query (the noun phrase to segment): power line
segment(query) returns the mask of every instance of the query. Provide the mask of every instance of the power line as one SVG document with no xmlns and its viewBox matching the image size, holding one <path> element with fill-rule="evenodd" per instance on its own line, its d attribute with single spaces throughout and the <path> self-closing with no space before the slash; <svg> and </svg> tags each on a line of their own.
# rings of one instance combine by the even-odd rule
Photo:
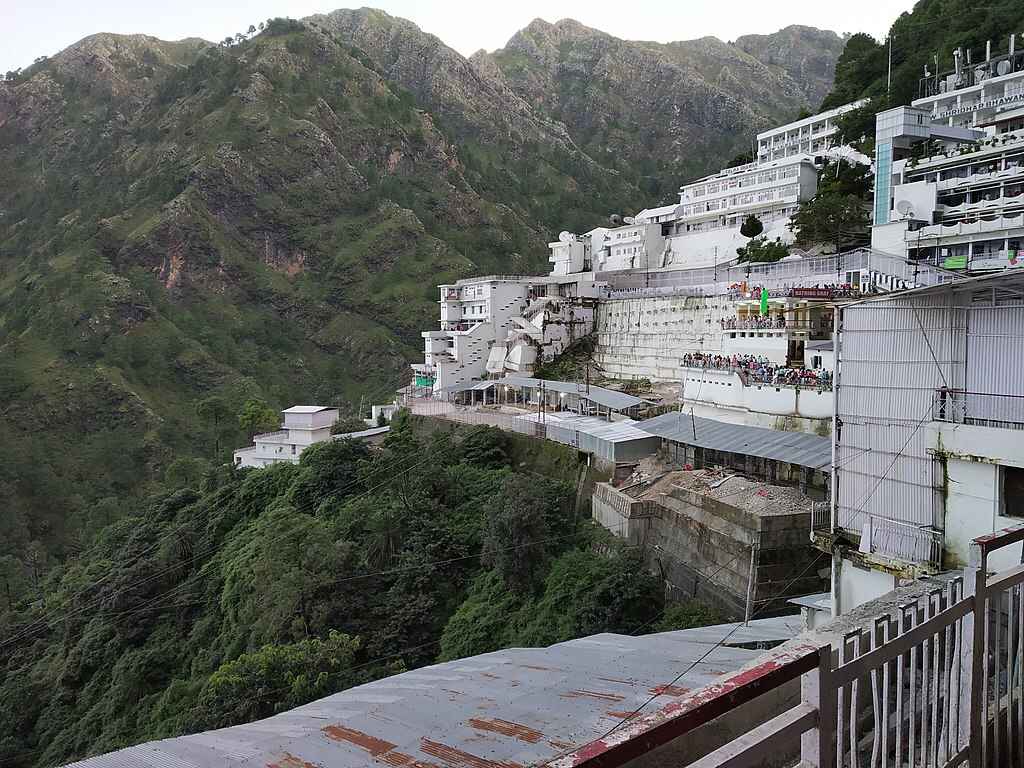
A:
<svg viewBox="0 0 1024 768">
<path fill-rule="evenodd" d="M 672 687 L 683 677 L 720 647 L 742 626 L 746 626 L 746 622 L 737 622 L 722 639 L 718 641 L 697 659 L 691 663 L 678 674 L 666 685 L 657 687 L 656 690 Z M 589 740 L 590 742 L 603 740 L 620 727 L 631 720 L 652 702 L 662 694 L 655 693 L 602 734 Z M 783 592 L 802 577 L 814 565 L 826 554 L 822 553 L 808 563 L 802 571 L 784 587 Z M 534 768 L 542 768 L 578 749 L 583 745 L 578 745 L 535 765 Z M 755 616 L 761 611 L 756 611 L 751 617 Z"/>
<path fill-rule="evenodd" d="M 358 579 L 401 572 L 478 558 L 489 551 L 485 550 L 480 553 L 394 569 L 354 575 L 326 584 L 336 584 Z M 143 610 L 157 602 L 168 598 L 190 586 L 204 575 L 201 570 L 165 592 L 154 596 L 135 608 L 125 611 L 125 615 L 131 615 L 134 611 Z M 218 549 L 216 545 L 211 546 L 187 559 L 165 568 L 115 594 L 143 585 L 179 569 Z M 0 643 L 0 650 L 49 625 L 59 611 L 53 611 L 50 615 L 41 617 Z M 344 500 L 346 505 L 384 486 L 433 459 L 431 455 L 391 476 L 386 480 Z M 64 621 L 96 608 L 104 599 L 108 599 L 113 595 L 99 596 L 91 603 L 63 615 Z M 569 539 L 579 535 L 575 530 L 572 534 L 520 544 L 505 549 L 516 549 L 549 541 Z M 400 459 L 379 470 L 372 471 L 371 476 L 385 470 L 391 470 L 405 459 Z M 287 533 L 270 539 L 265 543 L 272 543 L 285 539 Z M 315 505 L 310 504 L 295 509 L 301 513 Z M 365 481 L 356 481 L 341 489 L 346 490 Z"/>
<path fill-rule="evenodd" d="M 206 550 L 200 552 L 190 559 L 164 568 L 132 585 L 133 588 L 145 585 L 193 561 L 217 547 L 211 547 Z M 190 526 L 184 524 L 162 536 L 152 545 L 136 557 L 133 564 L 152 553 L 178 533 Z M 87 591 L 94 589 L 109 578 L 115 572 L 112 568 L 101 579 L 80 592 L 77 597 L 83 597 Z M 45 615 L 30 623 L 22 632 L 29 631 L 49 623 L 49 618 Z M 406 459 L 402 458 L 389 463 L 378 470 L 374 470 L 370 473 L 371 477 L 378 472 L 391 471 Z M 344 492 L 366 481 L 356 480 L 340 489 L 339 492 Z M 79 610 L 90 610 L 103 600 L 98 597 L 93 603 L 82 606 Z M 296 511 L 307 513 L 313 508 L 313 504 L 297 506 Z M 17 635 L 13 638 L 9 638 L 0 644 L 1 649 L 12 639 L 20 639 L 21 635 Z M 51 616 L 60 611 L 56 610 L 51 612 Z"/>
<path fill-rule="evenodd" d="M 892 460 L 885 470 L 879 477 L 875 485 L 861 501 L 855 505 L 856 510 L 863 513 L 866 504 L 878 489 L 885 478 L 892 469 L 897 461 L 903 454 L 909 446 L 910 443 L 925 421 L 929 420 L 931 413 L 931 405 L 929 404 L 925 414 L 919 419 L 902 446 L 893 457 Z"/>
<path fill-rule="evenodd" d="M 217 545 L 212 545 L 188 558 L 158 571 L 142 580 L 114 593 L 116 595 L 149 583 L 195 562 L 202 557 L 213 553 L 218 549 Z M 35 620 L 26 627 L 0 643 L 1 649 L 48 625 L 58 611 L 54 611 Z M 383 482 L 345 499 L 347 504 L 378 489 L 419 466 L 431 461 L 433 457 L 429 456 L 409 466 L 397 474 L 393 475 Z M 114 595 L 104 595 L 62 616 L 65 620 L 94 609 L 101 603 Z M 173 593 L 201 576 L 201 571 L 188 578 L 162 595 L 158 595 L 143 604 L 147 605 L 162 597 Z M 310 504 L 296 507 L 296 511 L 307 513 L 314 505 Z M 269 540 L 269 544 L 283 539 L 285 534 Z M 353 487 L 364 481 L 355 481 L 341 490 Z M 400 462 L 396 462 L 383 469 L 390 469 Z"/>
</svg>

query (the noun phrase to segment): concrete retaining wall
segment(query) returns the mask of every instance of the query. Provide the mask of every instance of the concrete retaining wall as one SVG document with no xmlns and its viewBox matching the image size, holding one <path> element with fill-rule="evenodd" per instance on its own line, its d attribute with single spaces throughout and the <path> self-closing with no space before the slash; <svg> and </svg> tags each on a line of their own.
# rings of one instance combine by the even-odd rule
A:
<svg viewBox="0 0 1024 768">
<path fill-rule="evenodd" d="M 605 483 L 597 483 L 591 501 L 591 513 L 594 520 L 620 537 L 626 539 L 636 546 L 643 546 L 653 521 L 660 513 L 660 507 L 653 501 L 635 499 Z"/>
<path fill-rule="evenodd" d="M 684 354 L 700 351 L 718 355 L 722 350 L 721 320 L 735 316 L 735 305 L 725 297 L 677 297 L 607 300 L 599 304 L 595 323 L 597 338 L 594 360 L 610 378 L 646 378 L 658 381 L 678 381 Z"/>
<path fill-rule="evenodd" d="M 677 600 L 697 599 L 717 608 L 729 617 L 744 617 L 751 578 L 751 551 L 754 547 L 752 609 L 761 617 L 793 612 L 786 601 L 791 597 L 823 591 L 827 585 L 816 573 L 821 568 L 813 563 L 818 554 L 809 544 L 810 511 L 788 514 L 759 515 L 678 486 L 655 500 L 636 500 L 604 483 L 598 483 L 591 502 L 593 519 L 642 550 L 647 567 L 664 581 L 668 597 Z"/>
</svg>

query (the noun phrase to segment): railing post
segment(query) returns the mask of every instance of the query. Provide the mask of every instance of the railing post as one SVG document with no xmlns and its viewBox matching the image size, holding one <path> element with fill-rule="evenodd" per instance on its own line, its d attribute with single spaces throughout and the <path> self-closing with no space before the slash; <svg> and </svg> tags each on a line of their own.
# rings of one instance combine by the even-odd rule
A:
<svg viewBox="0 0 1024 768">
<path fill-rule="evenodd" d="M 802 703 L 818 710 L 818 718 L 816 727 L 802 734 L 801 739 L 801 765 L 805 768 L 833 768 L 836 762 L 835 751 L 835 732 L 837 720 L 837 694 L 831 682 L 832 666 L 832 650 L 830 644 L 819 649 L 819 662 L 818 669 L 804 674 L 801 678 L 801 695 Z"/>
<path fill-rule="evenodd" d="M 983 766 L 985 724 L 983 719 L 985 688 L 984 681 L 986 649 L 985 633 L 987 613 L 986 574 L 987 556 L 979 544 L 971 542 L 968 563 L 964 577 L 964 598 L 973 600 L 973 610 L 965 615 L 963 622 L 963 642 L 962 669 L 969 669 L 971 673 L 962 680 L 960 696 L 960 713 L 967 712 L 969 717 L 960 718 L 959 744 L 969 747 L 969 761 L 972 766 Z"/>
</svg>

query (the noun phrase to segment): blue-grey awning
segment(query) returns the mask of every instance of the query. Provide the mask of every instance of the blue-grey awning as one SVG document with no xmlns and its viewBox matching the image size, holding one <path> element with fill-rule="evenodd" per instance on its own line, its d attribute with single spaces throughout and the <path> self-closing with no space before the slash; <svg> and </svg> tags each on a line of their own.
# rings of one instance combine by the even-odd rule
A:
<svg viewBox="0 0 1024 768">
<path fill-rule="evenodd" d="M 675 442 L 711 450 L 747 455 L 779 461 L 820 470 L 829 468 L 831 464 L 831 438 L 806 433 L 781 431 L 767 428 L 734 424 L 678 412 L 670 412 L 654 418 L 634 423 L 636 428 Z"/>
</svg>

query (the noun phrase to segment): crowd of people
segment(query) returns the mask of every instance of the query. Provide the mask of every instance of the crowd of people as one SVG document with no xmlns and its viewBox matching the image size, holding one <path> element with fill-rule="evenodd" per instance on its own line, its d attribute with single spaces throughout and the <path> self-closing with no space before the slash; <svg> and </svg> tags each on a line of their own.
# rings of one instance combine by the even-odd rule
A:
<svg viewBox="0 0 1024 768">
<path fill-rule="evenodd" d="M 785 328 L 786 324 L 785 318 L 780 315 L 775 317 L 765 316 L 763 317 L 759 316 L 747 318 L 728 318 L 721 321 L 722 330 L 778 329 Z"/>
<path fill-rule="evenodd" d="M 792 386 L 823 391 L 832 389 L 833 375 L 831 371 L 820 369 L 791 368 L 771 362 L 767 357 L 750 355 L 736 355 L 728 356 L 694 353 L 684 355 L 683 362 L 684 367 L 735 370 L 747 384 L 756 383 L 778 386 Z"/>
</svg>

